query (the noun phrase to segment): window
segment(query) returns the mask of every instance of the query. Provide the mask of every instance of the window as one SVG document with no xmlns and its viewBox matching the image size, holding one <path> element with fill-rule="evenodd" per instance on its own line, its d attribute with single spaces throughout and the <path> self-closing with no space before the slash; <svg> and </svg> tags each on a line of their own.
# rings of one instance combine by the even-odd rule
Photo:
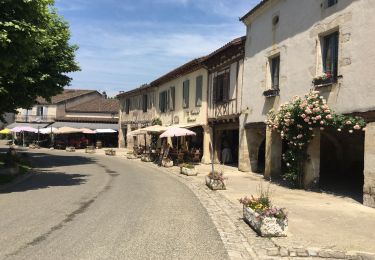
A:
<svg viewBox="0 0 375 260">
<path fill-rule="evenodd" d="M 42 106 L 38 106 L 37 109 L 37 116 L 43 116 L 43 107 Z"/>
<path fill-rule="evenodd" d="M 128 97 L 125 101 L 125 113 L 128 114 L 129 114 L 130 110 L 130 100 Z"/>
<path fill-rule="evenodd" d="M 189 108 L 189 80 L 187 80 L 183 82 L 183 108 Z"/>
<path fill-rule="evenodd" d="M 325 3 L 325 8 L 328 8 L 336 4 L 337 4 L 338 0 L 326 0 Z"/>
<path fill-rule="evenodd" d="M 280 56 L 278 56 L 271 59 L 271 88 L 275 90 L 278 90 L 279 88 L 279 83 L 280 65 Z"/>
<path fill-rule="evenodd" d="M 198 76 L 196 79 L 196 94 L 195 105 L 196 107 L 200 107 L 202 104 L 202 90 L 203 80 L 203 76 Z"/>
<path fill-rule="evenodd" d="M 175 108 L 175 87 L 171 87 L 170 90 L 170 109 L 172 112 Z"/>
<path fill-rule="evenodd" d="M 147 112 L 148 106 L 148 98 L 147 94 L 146 94 L 142 96 L 142 106 L 143 112 Z"/>
<path fill-rule="evenodd" d="M 168 92 L 166 91 L 164 91 L 159 94 L 159 108 L 161 113 L 163 113 L 167 112 L 168 104 Z"/>
<path fill-rule="evenodd" d="M 335 32 L 323 38 L 323 69 L 324 73 L 331 76 L 333 80 L 337 79 L 338 69 L 338 59 L 339 37 L 339 33 Z"/>
<path fill-rule="evenodd" d="M 217 77 L 214 77 L 213 84 L 213 102 L 216 103 L 228 102 L 229 100 L 229 95 L 230 75 L 230 71 L 231 70 L 227 69 L 217 74 L 219 75 L 215 76 Z"/>
</svg>

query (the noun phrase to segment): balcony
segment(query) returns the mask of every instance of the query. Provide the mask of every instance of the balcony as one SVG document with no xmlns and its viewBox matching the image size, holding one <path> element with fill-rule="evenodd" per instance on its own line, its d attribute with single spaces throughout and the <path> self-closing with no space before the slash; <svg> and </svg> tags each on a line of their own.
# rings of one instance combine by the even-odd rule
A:
<svg viewBox="0 0 375 260">
<path fill-rule="evenodd" d="M 54 122 L 56 118 L 55 116 L 51 116 L 29 115 L 16 115 L 15 121 L 18 122 L 24 122 L 35 123 L 39 123 Z"/>
<path fill-rule="evenodd" d="M 233 99 L 226 102 L 217 102 L 211 105 L 209 109 L 209 113 L 208 117 L 211 118 L 215 118 L 226 117 L 239 114 L 238 113 L 237 104 L 237 100 L 235 99 Z"/>
</svg>

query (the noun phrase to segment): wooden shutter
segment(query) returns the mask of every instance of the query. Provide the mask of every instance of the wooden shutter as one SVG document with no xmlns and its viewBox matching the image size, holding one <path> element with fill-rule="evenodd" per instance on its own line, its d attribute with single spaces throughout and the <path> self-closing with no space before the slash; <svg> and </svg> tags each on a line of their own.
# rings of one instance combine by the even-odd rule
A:
<svg viewBox="0 0 375 260">
<path fill-rule="evenodd" d="M 202 76 L 198 76 L 196 79 L 196 96 L 195 105 L 198 106 L 196 107 L 201 106 L 202 102 L 202 88 L 203 78 Z"/>
<path fill-rule="evenodd" d="M 175 109 L 175 87 L 171 87 L 170 90 L 171 99 L 170 104 L 170 110 L 174 111 L 173 110 Z"/>
<path fill-rule="evenodd" d="M 162 93 L 159 93 L 159 109 L 162 113 Z"/>
<path fill-rule="evenodd" d="M 170 107 L 170 90 L 167 90 L 166 94 L 167 92 L 166 99 L 166 107 L 169 111 Z"/>
<path fill-rule="evenodd" d="M 213 76 L 212 92 L 212 103 L 215 104 L 216 104 L 217 98 L 217 76 Z"/>
<path fill-rule="evenodd" d="M 183 82 L 183 108 L 189 108 L 189 80 L 187 80 Z"/>
<path fill-rule="evenodd" d="M 229 101 L 229 87 L 230 81 L 229 76 L 230 78 L 230 74 L 229 72 L 225 72 L 224 74 L 223 81 L 223 101 L 225 102 Z"/>
</svg>

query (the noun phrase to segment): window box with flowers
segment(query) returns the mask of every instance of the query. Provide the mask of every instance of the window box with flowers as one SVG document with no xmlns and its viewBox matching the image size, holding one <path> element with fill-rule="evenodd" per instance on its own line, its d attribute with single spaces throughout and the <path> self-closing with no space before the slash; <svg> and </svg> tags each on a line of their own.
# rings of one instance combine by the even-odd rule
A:
<svg viewBox="0 0 375 260">
<path fill-rule="evenodd" d="M 257 198 L 252 196 L 249 198 L 247 197 L 240 199 L 240 203 L 243 204 L 243 218 L 260 236 L 265 237 L 282 237 L 287 236 L 288 224 L 288 219 L 286 214 L 285 209 L 279 208 L 272 206 L 271 202 L 268 196 L 263 194 Z"/>
<path fill-rule="evenodd" d="M 183 164 L 180 168 L 180 173 L 185 175 L 188 176 L 197 176 L 198 173 L 194 165 L 192 164 Z"/>
<path fill-rule="evenodd" d="M 312 82 L 315 87 L 320 87 L 330 85 L 334 83 L 335 82 L 334 78 L 331 73 L 327 72 L 322 75 L 315 77 Z"/>
<path fill-rule="evenodd" d="M 280 90 L 278 89 L 271 89 L 267 90 L 263 92 L 263 96 L 267 98 L 272 97 L 279 96 L 280 92 Z"/>
<path fill-rule="evenodd" d="M 215 171 L 214 172 L 210 172 L 206 177 L 206 185 L 212 190 L 226 190 L 226 187 L 225 182 L 226 178 L 224 176 L 223 172 L 219 172 Z"/>
</svg>

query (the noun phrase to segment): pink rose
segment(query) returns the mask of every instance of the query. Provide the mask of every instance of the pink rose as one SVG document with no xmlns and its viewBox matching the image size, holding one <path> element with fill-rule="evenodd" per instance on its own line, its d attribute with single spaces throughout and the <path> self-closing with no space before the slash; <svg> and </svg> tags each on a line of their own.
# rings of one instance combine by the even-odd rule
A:
<svg viewBox="0 0 375 260">
<path fill-rule="evenodd" d="M 356 131 L 357 130 L 361 129 L 361 128 L 358 124 L 353 127 Z"/>
</svg>

